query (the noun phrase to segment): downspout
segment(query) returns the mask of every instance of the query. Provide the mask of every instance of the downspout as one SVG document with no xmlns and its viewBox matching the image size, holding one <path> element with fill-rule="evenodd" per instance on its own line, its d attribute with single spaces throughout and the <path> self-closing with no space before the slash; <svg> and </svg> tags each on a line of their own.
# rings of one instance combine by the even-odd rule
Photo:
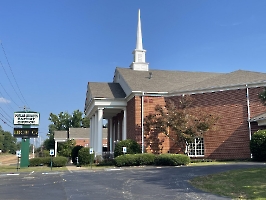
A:
<svg viewBox="0 0 266 200">
<path fill-rule="evenodd" d="M 249 136 L 250 141 L 251 139 L 251 129 L 250 114 L 250 106 L 249 91 L 247 83 L 246 86 L 246 92 L 247 104 L 248 118 L 248 122 Z M 252 159 L 252 155 L 251 153 L 251 157 Z"/>
<path fill-rule="evenodd" d="M 144 92 L 142 92 L 141 101 L 141 136 L 142 150 L 142 155 L 144 152 Z"/>
</svg>

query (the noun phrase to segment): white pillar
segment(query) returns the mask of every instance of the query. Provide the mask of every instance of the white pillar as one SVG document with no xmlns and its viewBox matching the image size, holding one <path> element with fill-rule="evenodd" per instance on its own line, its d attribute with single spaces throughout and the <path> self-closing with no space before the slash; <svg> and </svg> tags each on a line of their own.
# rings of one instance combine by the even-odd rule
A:
<svg viewBox="0 0 266 200">
<path fill-rule="evenodd" d="M 93 137 L 94 139 L 93 144 L 94 142 L 94 147 L 95 155 L 95 157 L 98 151 L 98 142 L 97 144 L 98 138 L 98 113 L 96 110 L 94 120 L 94 137 Z"/>
<path fill-rule="evenodd" d="M 102 156 L 102 142 L 103 136 L 102 138 L 103 122 L 103 109 L 98 109 L 98 131 L 97 129 L 98 133 L 97 136 L 98 142 L 97 141 L 98 154 L 96 154 Z"/>
<path fill-rule="evenodd" d="M 93 117 L 91 117 L 90 120 L 90 133 L 89 137 L 90 141 L 89 143 L 89 147 L 93 147 L 92 140 L 93 142 Z"/>
<path fill-rule="evenodd" d="M 57 145 L 58 143 L 55 139 L 55 158 L 57 155 Z"/>
<path fill-rule="evenodd" d="M 127 124 L 126 125 L 127 116 L 126 109 L 124 109 L 123 121 L 122 126 L 122 140 L 126 140 L 127 138 L 127 132 L 126 134 L 127 126 L 126 128 Z"/>
<path fill-rule="evenodd" d="M 113 126 L 112 122 L 113 124 L 112 118 L 108 120 L 110 121 L 108 122 L 109 124 L 109 135 L 110 139 L 109 137 L 110 152 L 113 152 L 113 144 L 114 140 L 113 135 Z"/>
</svg>

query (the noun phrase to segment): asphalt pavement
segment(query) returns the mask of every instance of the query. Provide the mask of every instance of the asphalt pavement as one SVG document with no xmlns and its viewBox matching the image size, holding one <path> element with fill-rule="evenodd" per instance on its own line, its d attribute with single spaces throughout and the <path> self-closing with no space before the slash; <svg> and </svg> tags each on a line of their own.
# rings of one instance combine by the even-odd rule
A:
<svg viewBox="0 0 266 200">
<path fill-rule="evenodd" d="M 148 200 L 152 199 L 159 200 L 198 199 L 202 199 L 206 200 L 211 199 L 228 199 L 228 198 L 215 195 L 200 191 L 189 184 L 189 180 L 197 176 L 202 176 L 226 171 L 228 170 L 255 167 L 266 167 L 263 163 L 238 163 L 234 164 L 215 165 L 205 166 L 191 166 L 169 167 L 132 167 L 108 169 L 95 171 L 82 168 L 69 168 L 69 171 L 61 172 L 50 171 L 42 173 L 38 172 L 11 174 L 0 173 L 0 200 L 29 200 L 33 199 L 48 200 L 70 200 L 74 199 L 81 200 L 144 200 Z"/>
</svg>

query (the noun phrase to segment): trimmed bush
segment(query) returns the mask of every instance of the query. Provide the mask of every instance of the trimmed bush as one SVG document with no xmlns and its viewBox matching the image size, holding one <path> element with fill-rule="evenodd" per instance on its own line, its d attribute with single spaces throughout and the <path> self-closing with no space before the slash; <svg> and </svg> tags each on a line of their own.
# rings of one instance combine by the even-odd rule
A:
<svg viewBox="0 0 266 200">
<path fill-rule="evenodd" d="M 85 148 L 81 148 L 78 152 L 79 164 L 82 165 L 86 165 L 90 164 L 91 160 L 93 163 L 94 158 L 94 154 L 90 154 L 90 148 L 84 147 Z"/>
<path fill-rule="evenodd" d="M 250 150 L 252 154 L 254 160 L 257 161 L 266 161 L 266 130 L 259 130 L 252 135 L 250 143 Z"/>
<path fill-rule="evenodd" d="M 29 166 L 40 166 L 42 162 L 40 157 L 36 157 L 38 158 L 33 158 L 29 160 Z"/>
<path fill-rule="evenodd" d="M 71 159 L 74 164 L 78 163 L 77 162 L 76 157 L 78 157 L 78 154 L 79 150 L 83 148 L 83 146 L 78 145 L 76 146 L 72 149 L 71 155 Z"/>
<path fill-rule="evenodd" d="M 67 162 L 68 162 L 68 158 L 60 156 L 58 157 L 53 157 L 52 164 L 53 167 L 61 167 L 66 166 Z M 49 165 L 50 167 L 50 162 Z"/>
<path fill-rule="evenodd" d="M 122 155 L 123 155 L 123 147 L 127 147 L 127 154 L 136 154 L 141 153 L 141 148 L 139 144 L 135 141 L 131 139 L 126 139 L 128 140 L 119 141 L 121 142 L 116 143 L 114 153 L 114 157 L 116 157 Z"/>
<path fill-rule="evenodd" d="M 154 161 L 156 156 L 153 154 L 146 153 L 144 154 L 135 154 L 139 157 L 138 158 L 139 165 L 154 165 Z"/>
<path fill-rule="evenodd" d="M 124 154 L 126 155 L 121 155 L 115 158 L 115 165 L 119 167 L 124 166 L 138 166 L 139 164 L 138 160 L 138 156 L 134 154 Z"/>
<path fill-rule="evenodd" d="M 114 159 L 115 163 L 115 165 L 119 167 L 124 166 L 131 166 L 148 165 L 153 165 L 154 163 L 155 156 L 154 154 L 150 154 L 147 153 L 143 154 L 129 154 L 121 155 L 117 157 Z"/>
<path fill-rule="evenodd" d="M 38 158 L 33 158 L 29 160 L 29 166 L 40 166 L 45 165 L 50 166 L 51 164 L 51 157 L 36 157 Z M 66 166 L 66 164 L 68 160 L 66 157 L 62 157 L 61 156 L 57 157 L 53 157 L 53 166 L 55 167 L 59 167 Z"/>
<path fill-rule="evenodd" d="M 173 166 L 184 165 L 189 164 L 190 160 L 191 159 L 187 156 L 183 154 L 162 154 L 155 157 L 155 165 L 168 166 Z"/>
</svg>

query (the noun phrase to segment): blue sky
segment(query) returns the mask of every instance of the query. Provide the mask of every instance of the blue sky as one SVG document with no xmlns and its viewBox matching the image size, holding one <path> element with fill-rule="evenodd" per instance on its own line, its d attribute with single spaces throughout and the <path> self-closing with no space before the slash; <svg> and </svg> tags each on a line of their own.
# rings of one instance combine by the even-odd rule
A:
<svg viewBox="0 0 266 200">
<path fill-rule="evenodd" d="M 23 96 L 31 110 L 40 112 L 41 116 L 40 127 L 41 136 L 45 139 L 48 132 L 49 119 L 49 113 L 57 114 L 62 111 L 71 113 L 75 110 L 84 110 L 87 82 L 111 82 L 114 74 L 115 67 L 129 67 L 132 61 L 132 52 L 135 47 L 138 8 L 141 10 L 143 45 L 147 51 L 146 59 L 151 69 L 218 72 L 230 72 L 240 69 L 266 73 L 266 1 L 262 0 L 192 0 L 144 0 L 125 1 L 119 0 L 48 0 L 44 1 L 28 0 L 0 0 L 0 39 L 2 43 L 0 47 L 0 84 L 0 119 L 7 121 L 7 125 L 0 120 L 0 124 L 4 130 L 12 132 L 12 124 L 5 119 L 12 122 L 13 112 L 21 109 L 24 105 Z"/>
</svg>

